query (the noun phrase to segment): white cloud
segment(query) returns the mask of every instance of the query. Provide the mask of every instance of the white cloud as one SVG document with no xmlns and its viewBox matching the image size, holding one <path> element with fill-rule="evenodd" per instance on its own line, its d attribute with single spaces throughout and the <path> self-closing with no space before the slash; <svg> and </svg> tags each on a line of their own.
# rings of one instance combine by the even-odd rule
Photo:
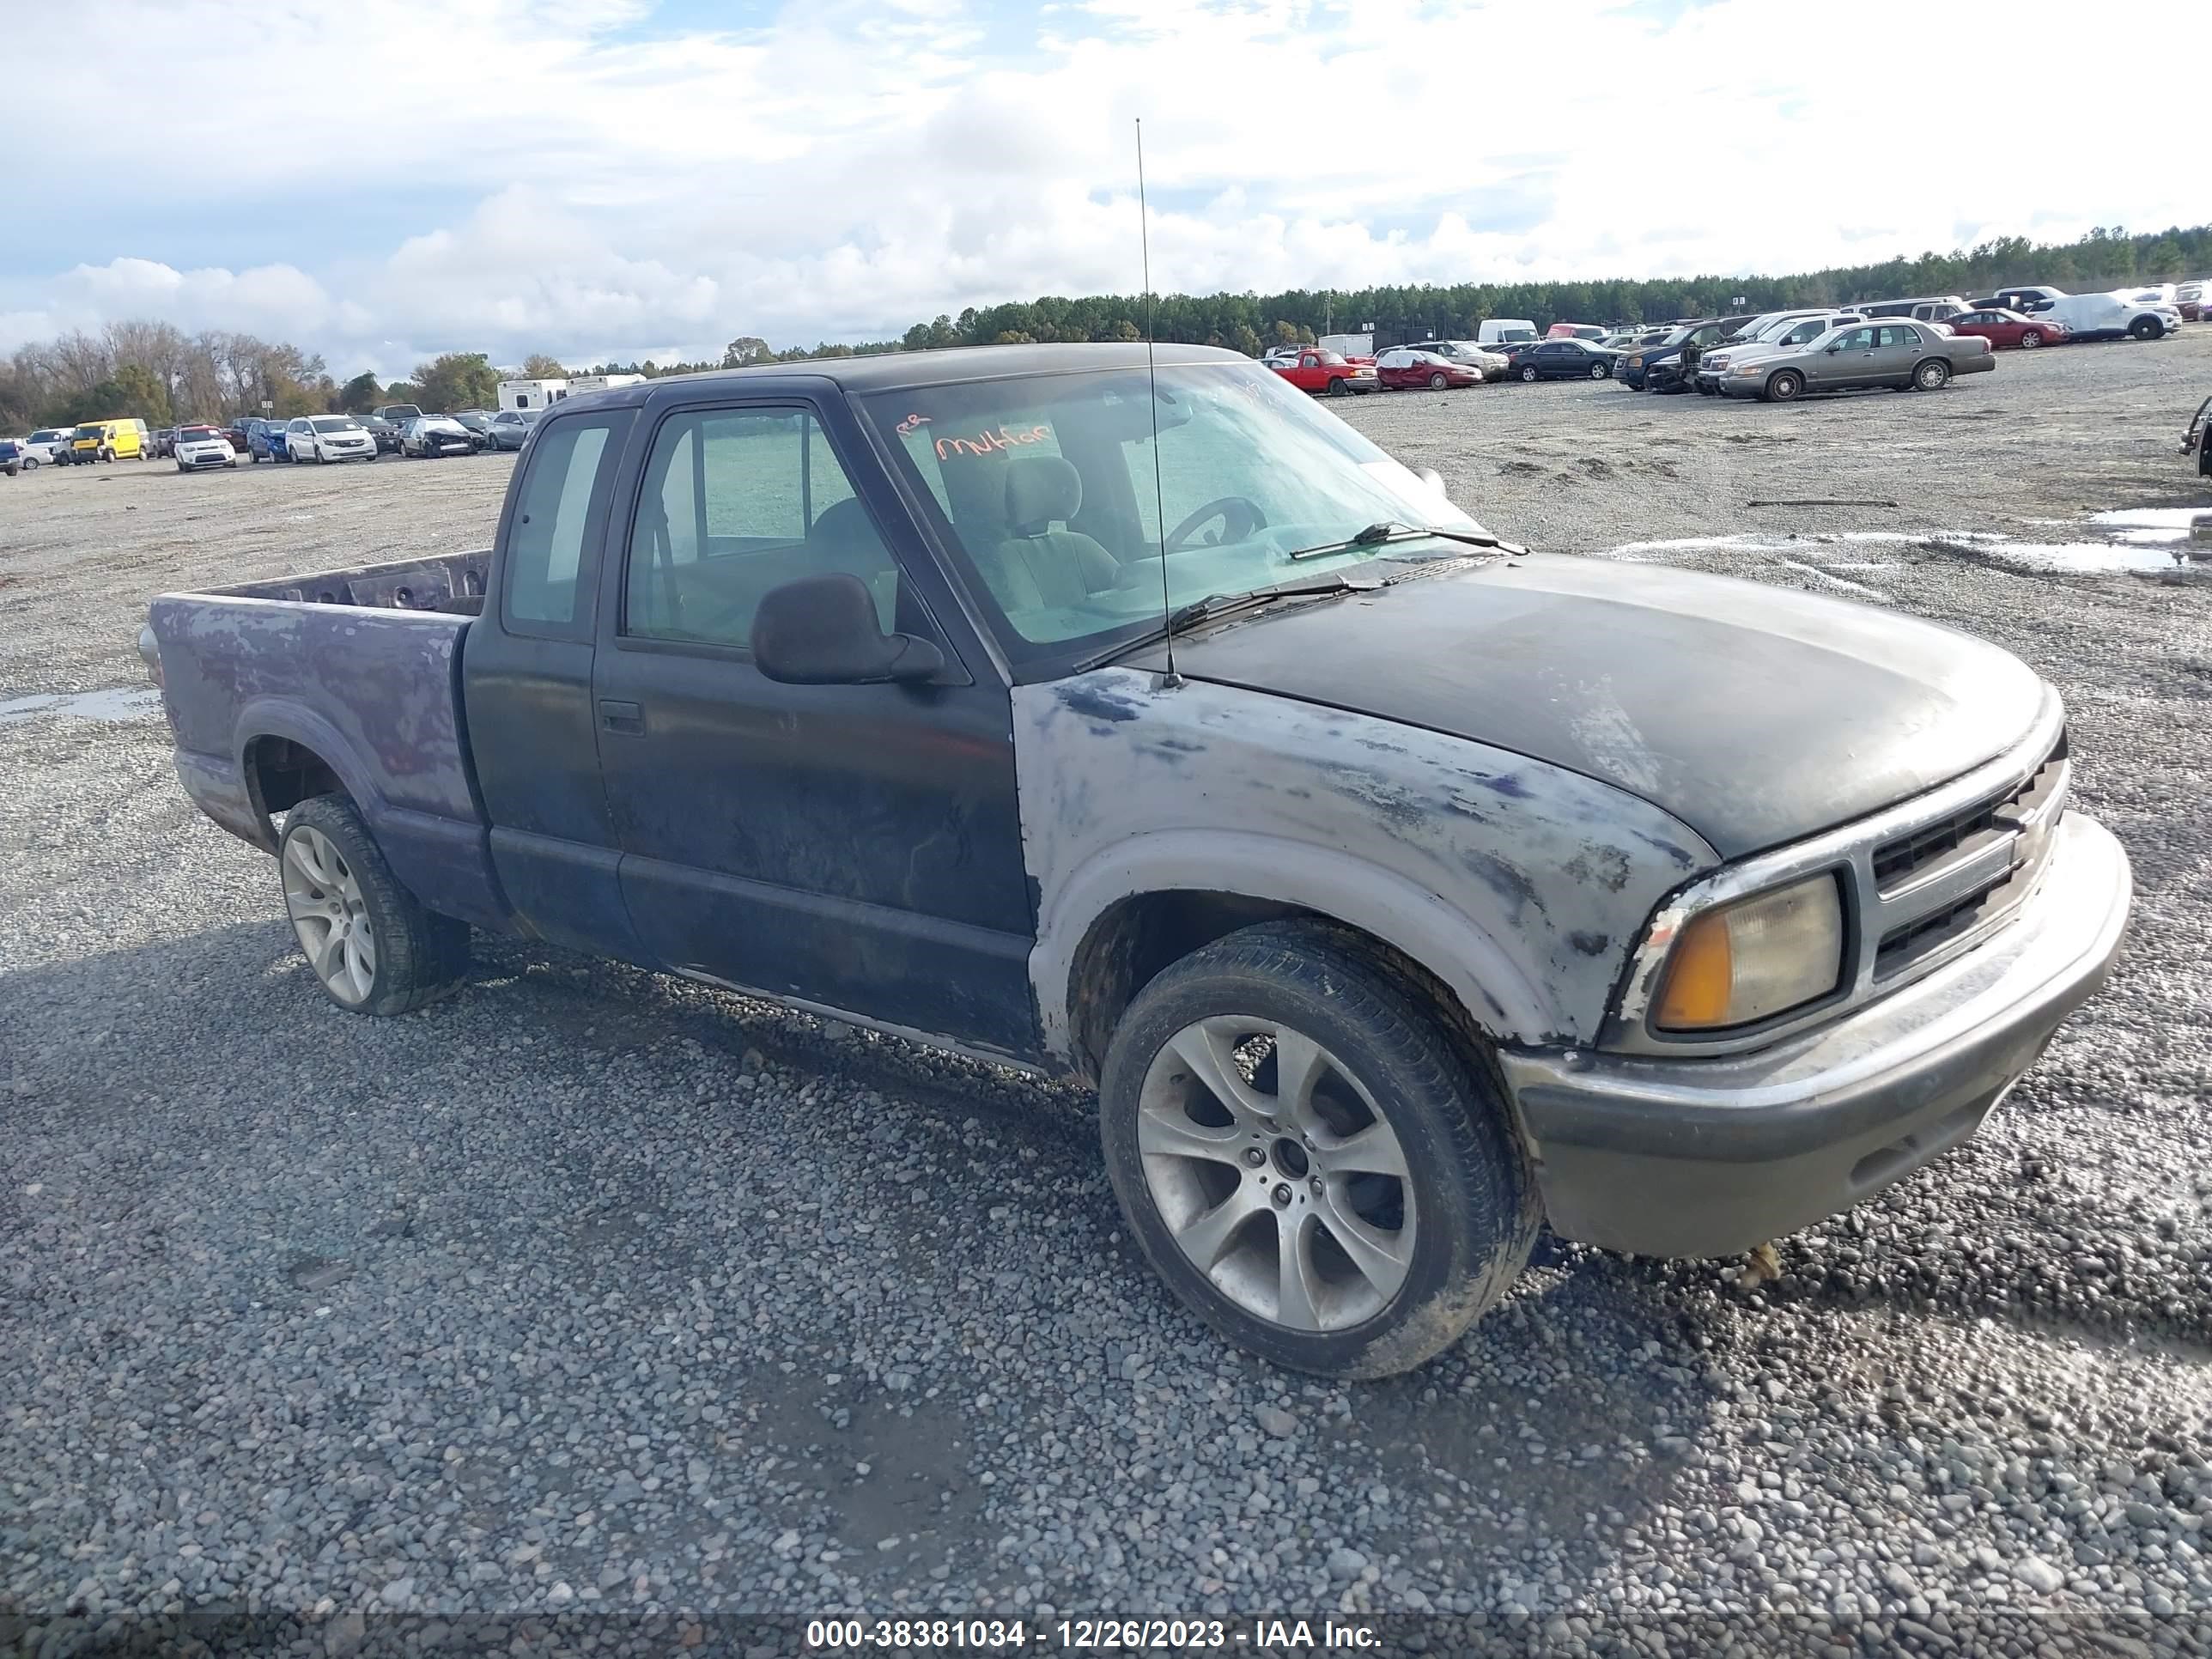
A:
<svg viewBox="0 0 2212 1659">
<path fill-rule="evenodd" d="M 18 131 L 68 131 L 78 168 L 20 172 L 11 212 L 80 226 L 94 243 L 46 272 L 0 276 L 0 345 L 125 314 L 257 331 L 392 374 L 436 349 L 483 349 L 507 361 L 542 347 L 576 358 L 702 356 L 739 332 L 787 342 L 878 333 L 973 303 L 1137 287 L 1132 118 L 1145 116 L 1157 285 L 1179 290 L 1785 270 L 1886 257 L 2028 229 L 2055 238 L 2100 223 L 2150 227 L 2203 214 L 2187 167 L 2201 100 L 2187 54 L 2136 52 L 2119 22 L 2103 49 L 2126 62 L 2125 112 L 2093 79 L 2094 47 L 2004 52 L 2003 40 L 2082 42 L 2081 5 L 2023 4 L 1970 46 L 1928 30 L 1923 6 L 1863 0 L 1848 25 L 1787 0 L 1715 0 L 1662 25 L 1621 0 L 1505 0 L 1474 9 L 1389 0 L 1323 13 L 1297 0 L 1093 0 L 1015 20 L 934 4 L 794 3 L 757 30 L 662 36 L 637 0 L 482 0 L 434 10 L 264 0 L 251 27 L 204 31 L 198 7 L 89 9 L 66 35 L 35 35 L 1 76 Z M 193 209 L 202 251 L 224 230 L 280 258 L 178 270 L 153 258 L 179 202 Z M 367 244 L 347 222 L 349 204 L 410 199 L 424 204 L 413 227 Z M 80 123 L 81 108 L 124 96 L 131 124 Z"/>
</svg>

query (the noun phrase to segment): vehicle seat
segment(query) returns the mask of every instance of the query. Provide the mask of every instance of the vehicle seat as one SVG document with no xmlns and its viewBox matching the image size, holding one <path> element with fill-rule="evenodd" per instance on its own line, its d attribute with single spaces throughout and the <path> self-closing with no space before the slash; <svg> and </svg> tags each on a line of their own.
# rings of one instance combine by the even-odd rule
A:
<svg viewBox="0 0 2212 1659">
<path fill-rule="evenodd" d="M 1009 612 L 1080 605 L 1094 594 L 1114 588 L 1120 567 L 1111 553 L 1091 536 L 1062 527 L 1081 510 L 1081 477 L 1072 464 L 1056 456 L 1015 459 L 1007 465 L 1005 489 L 1006 537 L 981 562 L 984 577 L 1002 607 Z"/>
<path fill-rule="evenodd" d="M 875 600 L 880 624 L 886 631 L 897 631 L 900 594 L 900 571 L 860 499 L 849 496 L 830 506 L 816 520 L 807 532 L 802 570 L 792 574 L 810 575 L 843 572 L 854 575 L 867 586 Z"/>
</svg>

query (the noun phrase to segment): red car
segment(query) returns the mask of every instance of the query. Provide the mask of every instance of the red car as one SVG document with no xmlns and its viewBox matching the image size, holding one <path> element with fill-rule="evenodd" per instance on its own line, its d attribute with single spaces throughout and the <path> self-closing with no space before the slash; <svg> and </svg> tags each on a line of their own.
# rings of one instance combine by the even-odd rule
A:
<svg viewBox="0 0 2212 1659">
<path fill-rule="evenodd" d="M 1372 392 L 1379 384 L 1373 364 L 1355 362 L 1334 351 L 1316 348 L 1303 349 L 1294 359 L 1285 357 L 1269 362 L 1268 366 L 1295 386 L 1310 392 L 1344 395 Z"/>
<path fill-rule="evenodd" d="M 1984 309 L 1960 313 L 1942 320 L 1954 335 L 1980 337 L 1988 340 L 1993 349 L 2008 348 L 2033 349 L 2047 344 L 2065 342 L 2069 332 L 2063 325 L 2047 318 L 2026 316 L 2008 309 Z"/>
<path fill-rule="evenodd" d="M 1443 357 L 1437 353 L 1402 348 L 1383 352 L 1376 361 L 1378 384 L 1385 389 L 1407 389 L 1423 387 L 1437 390 L 1480 385 L 1484 377 L 1474 366 Z"/>
</svg>

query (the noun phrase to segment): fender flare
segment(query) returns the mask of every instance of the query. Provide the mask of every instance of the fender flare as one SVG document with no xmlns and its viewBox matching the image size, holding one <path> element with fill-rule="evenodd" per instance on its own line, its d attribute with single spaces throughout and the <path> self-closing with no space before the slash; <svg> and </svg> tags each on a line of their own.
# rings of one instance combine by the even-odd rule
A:
<svg viewBox="0 0 2212 1659">
<path fill-rule="evenodd" d="M 263 802 L 247 755 L 253 743 L 266 738 L 283 738 L 306 748 L 331 768 L 373 830 L 386 817 L 389 801 L 372 781 L 374 774 L 352 744 L 328 719 L 299 704 L 278 697 L 260 697 L 249 700 L 240 709 L 233 729 L 231 756 L 245 784 L 264 838 L 258 843 L 272 854 L 276 849 L 276 836 L 270 811 Z"/>
<path fill-rule="evenodd" d="M 1042 904 L 1030 968 L 1045 1050 L 1064 1062 L 1075 1059 L 1076 969 L 1080 953 L 1097 921 L 1121 900 L 1176 890 L 1214 892 L 1297 906 L 1358 929 L 1401 951 L 1433 975 L 1454 994 L 1476 1026 L 1495 1038 L 1533 1041 L 1559 1031 L 1566 1022 L 1530 972 L 1497 935 L 1411 880 L 1343 853 L 1287 839 L 1242 831 L 1177 830 L 1149 834 L 1114 844 L 1080 866 Z"/>
</svg>

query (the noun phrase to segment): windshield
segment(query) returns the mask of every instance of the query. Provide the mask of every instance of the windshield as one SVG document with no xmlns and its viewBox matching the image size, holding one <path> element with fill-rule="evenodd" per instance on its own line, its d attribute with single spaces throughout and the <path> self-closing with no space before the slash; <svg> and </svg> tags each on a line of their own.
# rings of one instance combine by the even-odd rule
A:
<svg viewBox="0 0 2212 1659">
<path fill-rule="evenodd" d="M 76 428 L 73 435 L 75 440 L 97 439 L 104 435 L 102 428 L 97 425 L 82 425 Z"/>
<path fill-rule="evenodd" d="M 315 432 L 330 434 L 355 432 L 361 429 L 356 422 L 349 418 L 337 417 L 319 417 L 313 420 L 311 423 Z"/>
<path fill-rule="evenodd" d="M 887 392 L 861 400 L 870 419 L 937 503 L 981 592 L 998 609 L 1003 646 L 1014 659 L 1080 659 L 1158 626 L 1163 613 L 1161 539 L 1165 539 L 1166 605 L 1172 606 L 1350 569 L 1383 556 L 1434 556 L 1459 549 L 1431 539 L 1337 549 L 1333 546 L 1382 521 L 1473 529 L 1472 522 L 1349 426 L 1258 365 L 1225 363 L 1159 368 L 1157 456 L 1145 373 L 1124 370 L 1033 376 Z"/>
</svg>

